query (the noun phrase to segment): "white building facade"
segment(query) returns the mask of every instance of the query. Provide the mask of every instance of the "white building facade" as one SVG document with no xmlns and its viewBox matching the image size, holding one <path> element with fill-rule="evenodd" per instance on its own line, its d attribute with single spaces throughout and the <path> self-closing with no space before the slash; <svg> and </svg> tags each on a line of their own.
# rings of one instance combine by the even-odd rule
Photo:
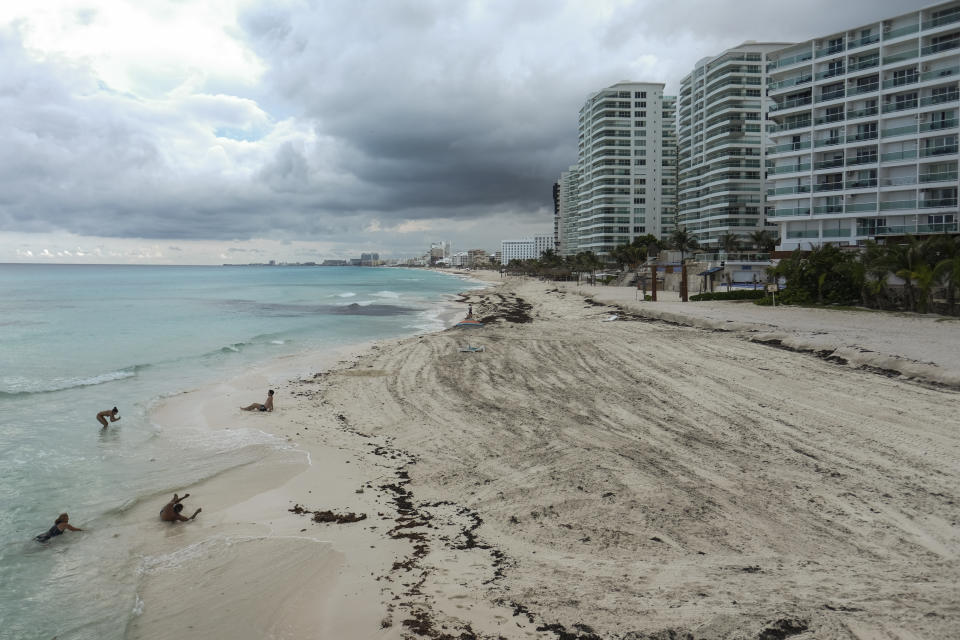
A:
<svg viewBox="0 0 960 640">
<path fill-rule="evenodd" d="M 764 216 L 764 185 L 763 159 L 768 140 L 766 129 L 766 57 L 772 52 L 782 48 L 786 43 L 760 43 L 749 41 L 713 57 L 700 60 L 691 73 L 682 79 L 678 105 L 678 169 L 679 177 L 676 224 L 685 228 L 705 247 L 717 247 L 725 234 L 733 234 L 744 240 L 750 232 L 768 228 Z"/>
<path fill-rule="evenodd" d="M 559 250 L 563 256 L 587 251 L 606 256 L 618 245 L 630 242 L 638 236 L 650 234 L 660 237 L 671 230 L 676 207 L 675 195 L 676 169 L 675 100 L 668 96 L 663 96 L 663 83 L 621 82 L 589 96 L 580 111 L 578 130 L 578 162 L 559 178 L 557 223 Z"/>
<path fill-rule="evenodd" d="M 554 238 L 553 234 L 538 234 L 532 237 L 514 240 L 505 240 L 501 241 L 501 245 L 500 260 L 502 265 L 506 265 L 512 260 L 518 260 L 537 259 L 547 250 L 554 250 Z"/>
<path fill-rule="evenodd" d="M 831 33 L 768 55 L 768 92 L 772 101 L 770 117 L 776 123 L 767 157 L 768 216 L 780 226 L 781 250 L 804 249 L 827 243 L 857 245 L 869 239 L 958 232 L 958 111 L 960 99 L 960 1 L 934 5 L 893 18 Z"/>
</svg>

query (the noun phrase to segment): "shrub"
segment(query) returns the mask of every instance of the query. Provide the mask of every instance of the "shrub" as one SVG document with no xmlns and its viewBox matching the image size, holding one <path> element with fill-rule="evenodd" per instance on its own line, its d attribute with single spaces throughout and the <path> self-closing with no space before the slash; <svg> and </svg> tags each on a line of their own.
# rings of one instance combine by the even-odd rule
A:
<svg viewBox="0 0 960 640">
<path fill-rule="evenodd" d="M 694 295 L 689 298 L 690 301 L 732 300 L 756 300 L 761 299 L 767 294 L 761 289 L 754 290 L 752 289 L 742 289 L 722 292 L 710 292 Z"/>
</svg>

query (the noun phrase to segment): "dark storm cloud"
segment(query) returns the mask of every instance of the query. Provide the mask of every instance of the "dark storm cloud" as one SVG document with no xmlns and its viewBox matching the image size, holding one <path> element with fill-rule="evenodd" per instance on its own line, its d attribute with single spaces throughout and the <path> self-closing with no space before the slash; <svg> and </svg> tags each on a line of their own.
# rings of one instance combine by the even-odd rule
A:
<svg viewBox="0 0 960 640">
<path fill-rule="evenodd" d="M 224 82 L 160 100 L 113 91 L 87 66 L 52 57 L 40 61 L 26 54 L 17 25 L 0 29 L 0 230 L 39 232 L 61 230 L 87 235 L 148 238 L 241 240 L 253 237 L 317 239 L 358 243 L 372 237 L 388 247 L 391 228 L 411 220 L 444 220 L 453 227 L 431 229 L 412 241 L 457 236 L 456 226 L 486 218 L 491 223 L 468 231 L 488 244 L 522 229 L 550 228 L 551 184 L 576 158 L 577 112 L 589 93 L 624 79 L 666 82 L 672 91 L 698 60 L 746 40 L 800 41 L 915 9 L 917 3 L 900 0 L 852 3 L 688 2 L 603 3 L 538 1 L 510 2 L 378 1 L 264 3 L 241 14 L 238 34 L 267 67 L 259 85 L 240 95 L 224 95 Z M 94 10 L 75 15 L 80 25 L 97 20 Z"/>
</svg>

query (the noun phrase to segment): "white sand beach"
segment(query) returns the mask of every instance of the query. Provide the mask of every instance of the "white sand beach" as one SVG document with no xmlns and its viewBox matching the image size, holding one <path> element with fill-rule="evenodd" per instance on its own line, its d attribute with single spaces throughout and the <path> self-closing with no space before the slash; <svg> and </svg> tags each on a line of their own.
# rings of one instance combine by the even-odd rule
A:
<svg viewBox="0 0 960 640">
<path fill-rule="evenodd" d="M 172 398 L 155 415 L 157 423 L 193 421 L 223 431 L 252 424 L 289 442 L 291 448 L 185 489 L 204 510 L 195 522 L 173 526 L 153 521 L 161 503 L 131 508 L 130 525 L 161 530 L 141 550 L 149 560 L 141 594 L 143 610 L 127 633 L 132 638 L 633 638 L 947 639 L 955 637 L 960 617 L 960 441 L 957 412 L 960 383 L 960 322 L 933 317 L 721 303 L 637 302 L 633 289 L 583 287 L 492 275 L 495 287 L 463 296 L 486 326 L 381 342 L 351 354 L 305 355 L 231 381 Z M 243 412 L 236 407 L 260 399 L 267 387 L 277 389 L 275 413 Z M 294 508 L 366 516 L 339 525 L 289 511 Z M 485 347 L 483 352 L 459 352 L 467 344 Z"/>
</svg>

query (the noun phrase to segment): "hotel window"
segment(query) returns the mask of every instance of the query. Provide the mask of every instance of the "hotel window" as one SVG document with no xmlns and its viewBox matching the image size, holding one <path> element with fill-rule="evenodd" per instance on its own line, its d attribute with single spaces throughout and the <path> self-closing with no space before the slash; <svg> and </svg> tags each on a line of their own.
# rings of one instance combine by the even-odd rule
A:
<svg viewBox="0 0 960 640">
<path fill-rule="evenodd" d="M 828 49 L 827 53 L 835 53 L 843 51 L 843 37 L 833 39 L 829 40 L 828 45 Z"/>
<path fill-rule="evenodd" d="M 828 63 L 827 74 L 823 77 L 831 77 L 845 73 L 844 72 L 844 64 L 842 60 L 836 60 Z"/>
<path fill-rule="evenodd" d="M 952 100 L 956 100 L 958 94 L 956 86 L 949 86 L 947 87 L 939 87 L 932 89 L 931 96 L 931 103 L 936 104 L 946 102 Z"/>
<path fill-rule="evenodd" d="M 634 200 L 634 204 L 645 204 L 645 198 L 639 197 L 635 197 Z"/>
</svg>

